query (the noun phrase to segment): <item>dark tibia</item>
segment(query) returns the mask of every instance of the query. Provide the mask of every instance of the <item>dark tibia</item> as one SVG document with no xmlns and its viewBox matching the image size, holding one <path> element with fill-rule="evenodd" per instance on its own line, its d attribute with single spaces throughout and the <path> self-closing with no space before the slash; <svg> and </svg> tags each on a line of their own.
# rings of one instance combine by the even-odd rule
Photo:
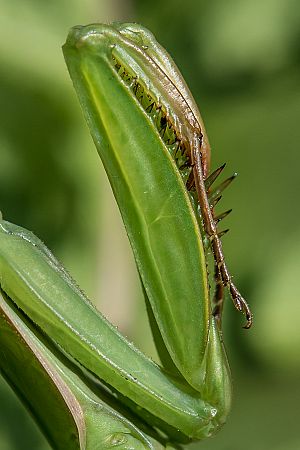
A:
<svg viewBox="0 0 300 450">
<path fill-rule="evenodd" d="M 252 324 L 252 315 L 248 305 L 233 283 L 225 262 L 221 241 L 218 232 L 216 223 L 213 215 L 213 211 L 209 203 L 203 176 L 201 148 L 199 136 L 195 133 L 192 143 L 192 150 L 191 152 L 194 177 L 197 194 L 205 231 L 210 240 L 212 249 L 214 256 L 217 274 L 215 277 L 216 281 L 216 292 L 215 299 L 220 302 L 220 306 L 216 306 L 217 310 L 216 314 L 221 315 L 222 311 L 223 294 L 218 284 L 221 279 L 223 286 L 228 287 L 235 307 L 245 315 L 247 322 L 244 328 L 250 328 Z M 223 189 L 229 185 L 236 175 L 233 175 L 220 185 L 215 191 L 219 196 Z"/>
<path fill-rule="evenodd" d="M 216 264 L 215 265 L 215 272 L 214 276 L 215 280 L 215 289 L 213 302 L 215 306 L 214 305 L 213 312 L 213 316 L 215 317 L 218 324 L 219 329 L 221 330 L 222 321 L 222 317 L 224 300 L 224 287 L 220 273 Z"/>
</svg>

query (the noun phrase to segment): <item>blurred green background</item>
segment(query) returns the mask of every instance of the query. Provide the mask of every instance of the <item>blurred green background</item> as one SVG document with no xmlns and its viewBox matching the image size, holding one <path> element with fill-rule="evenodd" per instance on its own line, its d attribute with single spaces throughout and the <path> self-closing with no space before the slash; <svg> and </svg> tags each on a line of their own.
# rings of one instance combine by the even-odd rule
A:
<svg viewBox="0 0 300 450">
<path fill-rule="evenodd" d="M 300 161 L 300 4 L 298 0 L 229 0 L 225 1 L 177 0 L 85 0 L 0 0 L 0 207 L 5 218 L 32 230 L 51 248 L 105 314 L 144 350 L 153 353 L 149 332 L 145 334 L 146 319 L 131 253 L 109 186 L 85 124 L 62 57 L 61 47 L 71 26 L 93 22 L 136 21 L 148 27 L 173 56 L 198 102 L 212 145 L 212 168 L 227 162 L 226 175 L 238 171 L 239 176 L 222 201 L 221 210 L 233 207 L 234 211 L 224 226 L 232 231 L 223 239 L 228 263 L 238 285 L 251 305 L 255 316 L 254 328 L 247 332 L 241 328 L 241 318 L 227 301 L 225 316 L 225 340 L 232 369 L 234 388 L 233 411 L 225 427 L 216 437 L 190 447 L 194 449 L 221 450 L 296 450 L 300 448 L 299 416 L 300 382 L 299 288 L 297 284 L 300 274 L 298 256 L 300 249 L 299 219 Z M 9 387 L 0 379 L 0 450 L 50 449 L 32 420 Z"/>
</svg>

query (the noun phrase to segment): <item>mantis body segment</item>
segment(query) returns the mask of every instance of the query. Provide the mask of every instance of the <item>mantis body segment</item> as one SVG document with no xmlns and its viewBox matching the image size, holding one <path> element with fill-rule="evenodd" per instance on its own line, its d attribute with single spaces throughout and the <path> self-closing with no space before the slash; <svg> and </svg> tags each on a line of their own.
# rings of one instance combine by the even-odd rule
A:
<svg viewBox="0 0 300 450">
<path fill-rule="evenodd" d="M 113 418 L 100 434 L 119 424 L 123 433 L 134 438 L 136 443 L 122 442 L 119 448 L 169 448 L 170 443 L 187 442 L 210 436 L 222 426 L 230 410 L 231 398 L 230 374 L 220 331 L 224 287 L 228 286 L 236 307 L 246 315 L 248 328 L 251 324 L 251 314 L 246 303 L 233 284 L 225 263 L 213 208 L 216 197 L 209 198 L 209 188 L 221 170 L 209 176 L 210 148 L 199 111 L 183 79 L 171 58 L 146 29 L 134 24 L 92 25 L 72 28 L 63 48 L 65 59 L 91 133 L 116 197 L 133 251 L 144 292 L 155 341 L 161 361 L 161 367 L 145 356 L 98 312 L 43 243 L 30 232 L 2 220 L 0 224 L 0 282 L 3 298 L 2 317 L 9 318 L 10 327 L 20 330 L 29 326 L 27 349 L 36 348 L 45 335 L 48 339 L 38 348 L 52 364 L 53 370 L 71 390 L 80 407 L 85 401 L 79 391 L 85 390 L 80 383 L 84 378 L 87 388 L 100 384 L 107 394 L 97 415 Z M 210 240 L 215 259 L 218 303 L 214 312 L 211 304 L 204 243 L 205 236 Z M 84 432 L 78 433 L 76 449 L 94 448 Z M 121 413 L 114 414 L 107 405 L 107 395 L 124 405 Z M 76 431 L 86 427 L 74 419 Z M 113 447 L 112 442 L 103 438 L 101 442 L 108 442 L 106 449 Z M 74 382 L 71 373 L 82 373 Z M 146 429 L 140 432 L 141 422 L 147 422 Z M 32 359 L 36 358 L 38 351 L 31 351 Z M 24 320 L 18 323 L 18 312 Z M 89 422 L 91 412 L 83 420 Z M 54 441 L 53 431 L 47 431 Z M 71 360 L 71 369 L 65 360 Z"/>
</svg>

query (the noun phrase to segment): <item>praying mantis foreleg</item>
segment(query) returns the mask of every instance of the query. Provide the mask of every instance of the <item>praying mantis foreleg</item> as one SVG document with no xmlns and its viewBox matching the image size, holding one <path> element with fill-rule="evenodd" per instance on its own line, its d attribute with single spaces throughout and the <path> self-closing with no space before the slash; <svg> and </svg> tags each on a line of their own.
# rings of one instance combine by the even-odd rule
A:
<svg viewBox="0 0 300 450">
<path fill-rule="evenodd" d="M 245 328 L 250 328 L 252 324 L 252 315 L 249 307 L 246 301 L 241 295 L 233 282 L 224 259 L 221 240 L 219 236 L 216 223 L 207 195 L 203 173 L 201 155 L 201 148 L 199 136 L 195 134 L 193 139 L 192 156 L 195 183 L 205 230 L 209 238 L 214 255 L 216 268 L 215 269 L 216 274 L 215 275 L 217 286 L 216 296 L 217 302 L 215 314 L 219 318 L 222 308 L 223 295 L 222 286 L 228 287 L 235 306 L 237 310 L 245 314 L 247 321 Z"/>
<path fill-rule="evenodd" d="M 145 297 L 155 341 L 162 366 L 153 362 L 124 337 L 94 307 L 63 267 L 41 241 L 29 231 L 0 219 L 0 344 L 6 349 L 0 367 L 8 380 L 20 391 L 44 428 L 54 448 L 66 450 L 91 450 L 117 447 L 121 449 L 151 449 L 174 448 L 181 443 L 202 439 L 215 433 L 225 422 L 231 406 L 231 389 L 230 372 L 222 340 L 221 321 L 224 287 L 228 287 L 236 307 L 246 315 L 248 328 L 251 324 L 252 317 L 247 304 L 234 285 L 225 262 L 216 222 L 228 213 L 215 218 L 212 204 L 218 200 L 209 197 L 209 186 L 219 174 L 220 168 L 209 177 L 210 149 L 200 113 L 175 63 L 147 29 L 135 24 L 94 24 L 83 27 L 79 26 L 72 28 L 63 49 L 66 63 L 92 136 L 105 168 L 120 210 L 132 248 Z M 10 355 L 15 348 L 37 369 L 43 382 L 39 392 L 47 398 L 47 383 L 52 387 L 56 401 L 51 406 L 61 405 L 61 416 L 72 430 L 65 441 L 55 425 L 55 417 L 48 422 L 42 406 L 35 402 L 34 393 L 27 387 L 31 377 L 26 373 L 24 380 L 15 374 L 21 370 L 21 362 Z M 211 303 L 204 239 L 209 240 L 215 258 L 216 306 Z"/>
</svg>

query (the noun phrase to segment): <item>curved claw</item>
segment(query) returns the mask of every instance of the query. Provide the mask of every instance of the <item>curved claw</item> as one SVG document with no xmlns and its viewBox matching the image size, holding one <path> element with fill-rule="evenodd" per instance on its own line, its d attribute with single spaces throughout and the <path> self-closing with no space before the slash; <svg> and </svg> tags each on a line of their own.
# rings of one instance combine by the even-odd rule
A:
<svg viewBox="0 0 300 450">
<path fill-rule="evenodd" d="M 234 300 L 234 304 L 238 311 L 242 312 L 246 318 L 247 322 L 246 323 L 243 327 L 244 329 L 248 329 L 252 326 L 253 320 L 253 316 L 251 311 L 247 303 L 243 297 L 241 296 L 240 295 L 238 299 L 233 299 Z M 236 301 L 238 300 L 238 305 L 237 307 Z"/>
<path fill-rule="evenodd" d="M 252 326 L 253 320 L 253 316 L 251 311 L 246 301 L 239 292 L 233 283 L 231 282 L 229 286 L 230 291 L 233 302 L 235 307 L 238 311 L 243 313 L 245 316 L 247 321 L 246 325 L 243 326 L 243 328 L 248 329 Z"/>
<path fill-rule="evenodd" d="M 252 326 L 253 320 L 253 316 L 251 311 L 246 301 L 244 301 L 243 308 L 243 313 L 245 316 L 247 320 L 247 322 L 243 327 L 244 329 L 248 329 Z"/>
</svg>

